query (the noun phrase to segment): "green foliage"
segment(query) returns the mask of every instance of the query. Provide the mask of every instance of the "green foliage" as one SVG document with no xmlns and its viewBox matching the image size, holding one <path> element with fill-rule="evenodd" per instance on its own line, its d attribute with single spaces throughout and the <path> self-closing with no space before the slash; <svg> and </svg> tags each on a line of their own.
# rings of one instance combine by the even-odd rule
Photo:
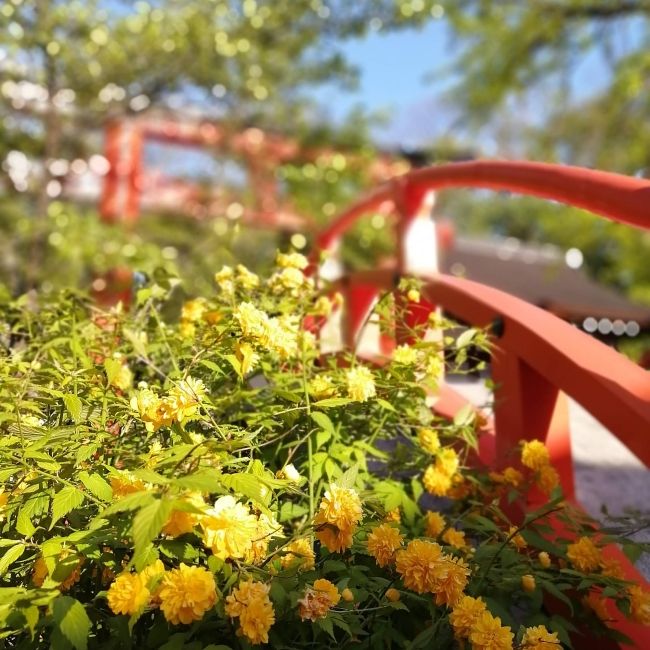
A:
<svg viewBox="0 0 650 650">
<path fill-rule="evenodd" d="M 0 633 L 12 648 L 189 647 L 204 650 L 217 647 L 246 648 L 261 641 L 233 604 L 251 579 L 261 588 L 255 619 L 268 633 L 269 644 L 275 648 L 340 647 L 428 647 L 453 648 L 458 636 L 448 618 L 460 591 L 480 599 L 521 642 L 526 627 L 543 624 L 566 643 L 573 624 L 609 634 L 576 596 L 605 593 L 633 617 L 637 609 L 627 583 L 596 566 L 586 571 L 572 564 L 571 536 L 593 537 L 592 522 L 574 513 L 555 490 L 547 503 L 521 517 L 515 513 L 536 482 L 548 489 L 539 472 L 487 474 L 471 465 L 480 423 L 473 411 L 460 412 L 452 423 L 434 416 L 426 403 L 440 376 L 442 346 L 461 364 L 471 348 L 488 349 L 486 333 L 469 329 L 460 339 L 424 340 L 397 349 L 392 359 L 372 369 L 354 356 L 322 358 L 304 320 L 333 306 L 300 271 L 305 258 L 289 254 L 265 281 L 240 267 L 222 269 L 217 275 L 218 290 L 168 310 L 178 285 L 168 279 L 143 286 L 130 310 L 99 311 L 78 293 L 22 298 L 6 303 L 0 379 L 0 515 Z M 443 553 L 444 560 L 468 575 L 459 592 L 435 582 L 415 590 L 409 571 L 379 557 L 369 541 L 383 523 L 404 538 L 399 554 L 416 540 Z M 572 619 L 548 615 L 542 604 L 546 592 L 573 608 Z M 328 580 L 338 597 L 308 619 L 319 593 L 318 580 Z M 183 597 L 191 593 L 195 607 L 184 623 L 173 618 Z M 385 299 L 379 312 L 390 328 L 398 301 Z M 537 584 L 531 592 L 522 587 L 523 576 L 533 575 Z M 300 560 L 297 543 L 313 557 L 313 564 Z M 411 293 L 419 284 L 410 279 L 398 290 Z M 327 515 L 327 500 L 344 499 Z M 428 510 L 437 511 L 442 525 L 435 527 Z M 546 566 L 536 557 L 541 550 L 552 558 Z M 453 324 L 437 319 L 432 325 L 447 328 Z M 625 538 L 626 552 L 634 553 L 634 544 Z M 341 537 L 341 548 L 334 548 L 332 535 Z M 613 530 L 606 541 L 620 539 Z"/>
</svg>

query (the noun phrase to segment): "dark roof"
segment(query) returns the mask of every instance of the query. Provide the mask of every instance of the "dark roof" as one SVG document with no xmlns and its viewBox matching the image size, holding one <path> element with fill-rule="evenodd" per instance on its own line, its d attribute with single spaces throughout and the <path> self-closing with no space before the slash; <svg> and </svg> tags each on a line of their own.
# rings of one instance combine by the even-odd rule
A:
<svg viewBox="0 0 650 650">
<path fill-rule="evenodd" d="M 444 272 L 463 277 L 495 287 L 555 313 L 565 319 L 580 322 L 587 317 L 615 319 L 638 322 L 644 328 L 650 326 L 650 307 L 635 303 L 613 289 L 602 285 L 589 277 L 584 270 L 569 268 L 560 249 L 553 246 L 534 246 L 522 243 L 515 239 L 485 240 L 457 238 L 451 249 L 444 253 L 442 268 Z"/>
</svg>

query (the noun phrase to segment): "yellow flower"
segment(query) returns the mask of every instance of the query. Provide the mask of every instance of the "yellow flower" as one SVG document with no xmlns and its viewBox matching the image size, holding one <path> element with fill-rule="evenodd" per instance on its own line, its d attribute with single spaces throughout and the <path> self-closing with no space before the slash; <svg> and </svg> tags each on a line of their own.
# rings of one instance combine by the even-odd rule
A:
<svg viewBox="0 0 650 650">
<path fill-rule="evenodd" d="M 398 507 L 391 510 L 385 514 L 384 521 L 387 523 L 401 523 L 401 515 L 400 508 Z"/>
<path fill-rule="evenodd" d="M 239 323 L 244 336 L 257 340 L 263 340 L 268 338 L 269 318 L 266 313 L 258 309 L 252 304 L 247 302 L 243 302 L 238 305 L 233 314 Z"/>
<path fill-rule="evenodd" d="M 203 541 L 205 546 L 211 549 L 214 555 L 224 560 L 232 558 L 243 558 L 250 549 L 257 530 L 258 523 L 256 519 L 243 504 L 237 502 L 233 496 L 228 495 L 219 498 L 215 503 L 213 508 L 209 509 L 201 519 L 200 524 L 203 531 Z"/>
<path fill-rule="evenodd" d="M 631 618 L 635 621 L 646 626 L 650 626 L 650 591 L 644 589 L 638 585 L 635 585 L 629 588 L 629 592 L 631 607 Z"/>
<path fill-rule="evenodd" d="M 241 286 L 244 290 L 251 290 L 259 286 L 259 277 L 242 264 L 238 264 L 236 268 L 237 274 L 237 281 Z"/>
<path fill-rule="evenodd" d="M 536 483 L 542 492 L 548 495 L 559 485 L 559 476 L 557 471 L 550 464 L 539 468 L 536 478 Z"/>
<path fill-rule="evenodd" d="M 440 450 L 440 441 L 437 432 L 429 428 L 420 428 L 417 435 L 419 443 L 423 450 L 430 454 L 434 455 Z"/>
<path fill-rule="evenodd" d="M 133 379 L 133 375 L 127 364 L 123 363 L 120 367 L 110 378 L 110 385 L 122 391 L 127 391 L 131 387 Z"/>
<path fill-rule="evenodd" d="M 530 574 L 526 574 L 521 577 L 521 583 L 522 589 L 528 593 L 534 592 L 536 587 L 536 582 L 534 576 Z"/>
<path fill-rule="evenodd" d="M 130 573 L 124 573 L 117 577 L 110 587 L 107 593 L 107 600 L 110 608 L 114 614 L 122 614 L 131 616 L 145 607 L 148 602 L 151 594 L 139 575 Z"/>
<path fill-rule="evenodd" d="M 385 594 L 385 597 L 391 602 L 396 602 L 400 600 L 401 596 L 400 592 L 397 589 L 393 588 L 388 588 Z"/>
<path fill-rule="evenodd" d="M 333 304 L 329 297 L 322 295 L 324 296 L 319 296 L 317 300 L 316 300 L 312 309 L 315 315 L 322 316 L 327 316 L 331 313 L 333 308 Z"/>
<path fill-rule="evenodd" d="M 442 549 L 439 544 L 420 540 L 412 540 L 405 549 L 396 552 L 396 570 L 401 575 L 404 585 L 408 588 L 418 593 L 433 593 L 436 582 L 444 571 L 445 559 Z"/>
<path fill-rule="evenodd" d="M 160 607 L 166 620 L 174 624 L 187 624 L 202 619 L 205 613 L 215 605 L 217 597 L 213 574 L 203 567 L 189 566 L 181 563 L 179 568 L 165 573 L 159 593 Z"/>
<path fill-rule="evenodd" d="M 197 413 L 201 401 L 205 395 L 206 391 L 205 387 L 202 381 L 188 376 L 186 379 L 182 380 L 170 390 L 168 400 L 169 407 L 174 419 L 179 422 L 183 422 Z"/>
<path fill-rule="evenodd" d="M 503 470 L 502 476 L 503 478 L 503 482 L 515 488 L 519 487 L 523 482 L 523 476 L 520 471 L 513 467 L 508 467 Z"/>
<path fill-rule="evenodd" d="M 430 494 L 441 497 L 446 496 L 452 485 L 451 477 L 445 472 L 439 470 L 436 465 L 432 465 L 428 466 L 423 476 L 423 483 L 425 488 Z"/>
<path fill-rule="evenodd" d="M 286 546 L 287 554 L 282 557 L 281 563 L 283 570 L 297 565 L 301 571 L 308 571 L 314 568 L 315 564 L 315 556 L 310 538 L 305 537 L 293 541 Z"/>
<path fill-rule="evenodd" d="M 567 550 L 567 556 L 574 567 L 583 572 L 591 572 L 595 571 L 599 568 L 602 558 L 600 551 L 588 537 L 582 537 L 576 542 L 568 545 Z"/>
<path fill-rule="evenodd" d="M 215 281 L 225 295 L 232 295 L 234 292 L 234 282 L 233 284 L 234 274 L 233 270 L 230 266 L 224 265 L 220 271 L 216 273 L 214 277 Z"/>
<path fill-rule="evenodd" d="M 276 476 L 296 483 L 300 482 L 302 478 L 300 474 L 293 464 L 289 463 L 276 473 Z"/>
<path fill-rule="evenodd" d="M 326 616 L 330 608 L 338 604 L 341 597 L 336 586 L 326 579 L 319 579 L 314 582 L 313 588 L 307 588 L 302 599 L 298 600 L 300 617 L 302 621 L 309 620 L 314 621 Z"/>
<path fill-rule="evenodd" d="M 318 375 L 311 380 L 308 385 L 308 390 L 311 396 L 318 400 L 319 400 L 331 397 L 336 394 L 336 388 L 331 377 L 326 375 Z"/>
<path fill-rule="evenodd" d="M 623 569 L 619 561 L 612 557 L 601 557 L 600 567 L 603 575 L 609 577 L 624 579 Z"/>
<path fill-rule="evenodd" d="M 456 529 L 452 528 L 448 528 L 443 534 L 442 539 L 445 543 L 460 550 L 468 548 L 468 545 L 465 539 L 465 533 Z"/>
<path fill-rule="evenodd" d="M 297 253 L 293 253 L 285 254 L 278 252 L 276 258 L 276 264 L 282 268 L 293 268 L 303 270 L 308 267 L 308 260 L 304 255 Z"/>
<path fill-rule="evenodd" d="M 410 302 L 419 303 L 421 299 L 420 292 L 416 289 L 410 289 L 407 293 L 407 297 Z"/>
<path fill-rule="evenodd" d="M 295 297 L 299 296 L 300 290 L 304 287 L 311 287 L 313 282 L 311 278 L 307 278 L 302 271 L 297 268 L 291 267 L 287 267 L 278 272 L 273 274 L 269 280 L 269 285 L 274 293 L 279 294 L 286 292 Z"/>
<path fill-rule="evenodd" d="M 137 412 L 144 423 L 148 431 L 153 432 L 163 426 L 169 426 L 173 420 L 173 415 L 170 411 L 168 402 L 160 399 L 151 389 L 145 388 L 138 391 L 131 399 L 130 404 L 132 409 Z"/>
<path fill-rule="evenodd" d="M 457 454 L 454 449 L 448 447 L 440 450 L 437 454 L 435 464 L 437 469 L 451 478 L 456 472 L 459 465 L 459 459 Z"/>
<path fill-rule="evenodd" d="M 147 486 L 142 480 L 127 472 L 123 472 L 119 474 L 115 474 L 110 477 L 110 483 L 113 493 L 113 498 L 118 499 L 130 494 L 146 490 Z"/>
<path fill-rule="evenodd" d="M 472 650 L 512 650 L 514 636 L 511 632 L 509 627 L 505 627 L 501 625 L 501 620 L 497 617 L 492 616 L 491 612 L 485 611 L 479 615 L 470 632 L 469 639 L 472 644 Z"/>
<path fill-rule="evenodd" d="M 433 591 L 436 605 L 442 605 L 453 606 L 460 598 L 463 594 L 468 582 L 470 571 L 466 563 L 461 559 L 445 555 L 443 566 L 437 576 L 433 585 Z"/>
<path fill-rule="evenodd" d="M 543 551 L 538 554 L 539 561 L 543 568 L 549 568 L 551 565 L 551 559 L 548 553 Z"/>
<path fill-rule="evenodd" d="M 523 465 L 533 470 L 539 470 L 543 467 L 549 464 L 549 454 L 548 450 L 544 444 L 538 440 L 530 440 L 532 441 L 525 442 L 522 448 L 521 459 Z"/>
<path fill-rule="evenodd" d="M 560 642 L 556 633 L 550 633 L 543 624 L 525 629 L 521 646 L 522 650 L 552 650 L 553 646 L 557 648 L 561 648 Z"/>
<path fill-rule="evenodd" d="M 470 596 L 463 596 L 454 604 L 452 612 L 448 618 L 454 630 L 455 636 L 460 639 L 468 638 L 471 630 L 474 626 L 482 613 L 486 611 L 486 604 L 479 598 L 474 598 Z"/>
<path fill-rule="evenodd" d="M 206 300 L 200 297 L 186 302 L 182 305 L 181 320 L 192 323 L 196 322 L 202 319 L 203 316 L 207 310 Z"/>
<path fill-rule="evenodd" d="M 225 612 L 231 618 L 239 618 L 240 630 L 252 644 L 268 643 L 268 631 L 275 621 L 275 615 L 273 607 L 268 595 L 270 586 L 260 582 L 249 580 L 239 584 L 226 599 Z"/>
<path fill-rule="evenodd" d="M 348 370 L 346 376 L 348 396 L 351 400 L 363 402 L 376 395 L 376 390 L 373 376 L 371 371 L 366 366 L 357 366 Z"/>
<path fill-rule="evenodd" d="M 316 537 L 327 547 L 330 552 L 340 552 L 351 546 L 352 538 L 358 524 L 361 520 L 363 515 L 360 498 L 354 489 L 346 488 L 332 484 L 329 491 L 326 491 L 320 504 L 319 509 L 314 518 L 314 525 L 316 532 Z"/>
<path fill-rule="evenodd" d="M 197 513 L 178 510 L 173 510 L 170 515 L 162 530 L 163 533 L 175 538 L 185 534 L 193 532 L 194 528 L 201 516 Z M 205 509 L 205 504 L 200 494 L 187 495 L 185 499 L 188 503 L 201 510 Z"/>
<path fill-rule="evenodd" d="M 394 349 L 392 359 L 394 363 L 404 365 L 414 365 L 417 361 L 417 350 L 406 344 L 403 344 Z"/>
<path fill-rule="evenodd" d="M 250 547 L 245 556 L 246 563 L 255 564 L 260 564 L 265 560 L 268 553 L 268 548 L 271 538 L 278 535 L 281 530 L 281 526 L 275 519 L 264 514 L 258 517 L 256 530 Z"/>
<path fill-rule="evenodd" d="M 514 534 L 518 528 L 511 526 L 508 532 L 508 537 L 515 534 L 510 540 L 510 544 L 511 544 L 520 550 L 527 548 L 527 543 L 521 534 L 518 533 Z"/>
<path fill-rule="evenodd" d="M 426 533 L 428 537 L 437 538 L 446 526 L 446 521 L 443 515 L 437 512 L 428 512 L 426 515 Z"/>
<path fill-rule="evenodd" d="M 367 539 L 367 547 L 369 552 L 375 559 L 378 566 L 383 567 L 392 563 L 394 559 L 395 553 L 402 545 L 403 537 L 399 532 L 399 530 L 387 524 L 382 524 L 373 528 Z"/>
</svg>

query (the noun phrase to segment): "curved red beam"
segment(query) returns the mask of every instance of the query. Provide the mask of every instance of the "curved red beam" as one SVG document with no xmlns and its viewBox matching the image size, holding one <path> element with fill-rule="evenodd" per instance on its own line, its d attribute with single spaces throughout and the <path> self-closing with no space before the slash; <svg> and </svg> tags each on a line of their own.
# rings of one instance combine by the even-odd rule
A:
<svg viewBox="0 0 650 650">
<path fill-rule="evenodd" d="M 341 214 L 318 238 L 318 247 L 326 249 L 337 239 L 360 217 L 386 201 L 396 199 L 399 191 L 403 192 L 460 187 L 508 191 L 553 200 L 584 209 L 616 221 L 644 229 L 650 229 L 650 181 L 618 174 L 571 166 L 519 161 L 498 161 L 482 160 L 434 166 L 410 172 L 379 188 Z"/>
</svg>

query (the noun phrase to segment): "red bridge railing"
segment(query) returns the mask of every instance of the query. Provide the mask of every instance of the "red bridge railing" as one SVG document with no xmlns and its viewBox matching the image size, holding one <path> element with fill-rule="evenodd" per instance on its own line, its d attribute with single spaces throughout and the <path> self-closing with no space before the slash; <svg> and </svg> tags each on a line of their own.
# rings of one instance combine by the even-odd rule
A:
<svg viewBox="0 0 650 650">
<path fill-rule="evenodd" d="M 407 319 L 411 325 L 425 320 L 435 304 L 471 326 L 485 327 L 496 323 L 491 369 L 496 384 L 492 435 L 483 436 L 480 452 L 482 462 L 497 466 L 510 463 L 508 455 L 520 440 L 537 438 L 546 442 L 568 499 L 575 500 L 567 395 L 583 406 L 648 467 L 650 463 L 650 374 L 611 348 L 551 314 L 502 291 L 471 281 L 435 273 L 426 273 L 421 304 L 408 306 Z M 479 161 L 426 168 L 409 173 L 382 186 L 340 215 L 316 240 L 319 251 L 334 250 L 345 233 L 363 216 L 377 211 L 397 213 L 397 261 L 394 269 L 359 272 L 336 282 L 344 297 L 341 339 L 347 347 L 356 347 L 379 294 L 395 290 L 395 281 L 412 267 L 407 232 L 426 203 L 431 204 L 431 191 L 444 188 L 462 187 L 512 191 L 566 203 L 638 228 L 650 229 L 650 181 L 580 168 L 536 163 Z M 616 627 L 634 640 L 639 648 L 650 648 L 650 630 L 620 619 Z M 443 384 L 438 411 L 450 415 L 466 402 Z M 620 560 L 629 579 L 644 583 L 644 579 L 616 548 L 608 550 Z"/>
</svg>

